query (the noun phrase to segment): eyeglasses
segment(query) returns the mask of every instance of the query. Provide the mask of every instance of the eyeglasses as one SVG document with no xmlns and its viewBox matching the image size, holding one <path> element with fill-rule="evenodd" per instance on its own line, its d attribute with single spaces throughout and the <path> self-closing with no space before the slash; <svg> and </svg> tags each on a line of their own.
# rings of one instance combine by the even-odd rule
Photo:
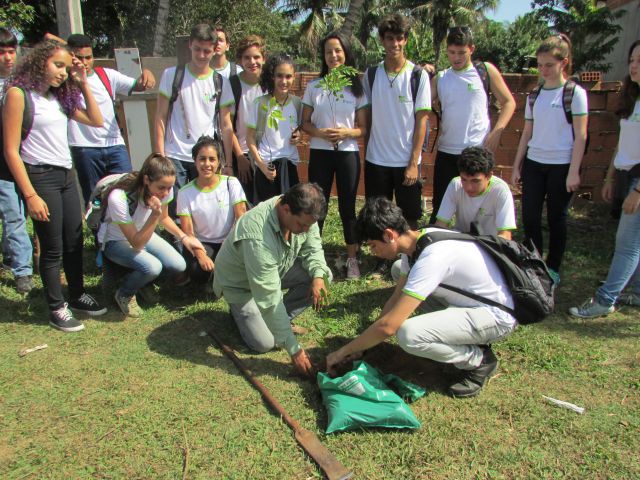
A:
<svg viewBox="0 0 640 480">
<path fill-rule="evenodd" d="M 448 35 L 453 34 L 459 33 L 465 35 L 469 35 L 473 34 L 469 26 L 455 26 L 448 29 Z"/>
</svg>

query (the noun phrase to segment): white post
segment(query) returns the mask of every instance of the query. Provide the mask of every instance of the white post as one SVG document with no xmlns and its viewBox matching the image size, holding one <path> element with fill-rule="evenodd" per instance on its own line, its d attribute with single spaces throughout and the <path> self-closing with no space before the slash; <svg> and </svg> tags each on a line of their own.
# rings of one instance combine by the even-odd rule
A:
<svg viewBox="0 0 640 480">
<path fill-rule="evenodd" d="M 58 36 L 65 40 L 73 33 L 84 33 L 80 0 L 55 0 L 58 31 Z"/>
<path fill-rule="evenodd" d="M 138 93 L 134 92 L 130 97 L 122 97 L 126 125 L 129 151 L 133 169 L 139 170 L 145 159 L 151 152 L 151 139 L 146 101 L 150 93 Z M 119 72 L 134 78 L 138 78 L 141 74 L 141 64 L 138 48 L 124 48 L 122 49 L 114 49 L 117 67 Z"/>
</svg>

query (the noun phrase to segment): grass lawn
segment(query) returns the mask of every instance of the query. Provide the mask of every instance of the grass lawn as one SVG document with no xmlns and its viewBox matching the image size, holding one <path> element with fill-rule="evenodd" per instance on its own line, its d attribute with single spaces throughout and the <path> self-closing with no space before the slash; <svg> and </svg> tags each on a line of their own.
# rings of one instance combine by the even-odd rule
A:
<svg viewBox="0 0 640 480">
<path fill-rule="evenodd" d="M 432 369 L 427 395 L 410 406 L 423 427 L 414 431 L 369 430 L 324 436 L 327 419 L 316 384 L 291 376 L 290 360 L 284 350 L 253 356 L 243 346 L 224 304 L 190 286 L 179 289 L 162 282 L 159 304 L 148 307 L 142 319 L 123 319 L 112 302 L 107 316 L 85 320 L 85 331 L 67 335 L 50 328 L 39 279 L 35 290 L 25 300 L 15 293 L 10 276 L 3 272 L 0 301 L 0 479 L 52 478 L 145 479 L 300 479 L 323 478 L 320 470 L 298 447 L 288 427 L 267 409 L 259 394 L 202 332 L 212 328 L 238 353 L 295 420 L 316 433 L 334 455 L 360 479 L 530 478 L 621 479 L 640 478 L 640 309 L 624 308 L 607 318 L 587 321 L 569 318 L 566 309 L 591 295 L 608 270 L 616 224 L 604 208 L 578 202 L 571 215 L 569 247 L 558 297 L 557 313 L 542 323 L 520 328 L 494 348 L 502 363 L 499 372 L 476 399 L 457 400 L 444 396 L 438 368 L 416 360 L 416 370 Z M 371 324 L 391 291 L 391 283 L 366 279 L 347 283 L 340 273 L 330 292 L 331 306 L 319 314 L 307 310 L 298 322 L 311 330 L 301 341 L 316 360 Z M 332 268 L 343 243 L 336 205 L 333 201 L 325 232 L 326 254 Z M 86 262 L 88 291 L 100 296 L 100 277 L 91 267 L 93 253 L 88 248 Z M 547 404 L 542 394 L 586 407 L 583 415 Z M 47 343 L 48 348 L 19 358 L 20 349 Z M 374 260 L 364 255 L 362 268 L 365 272 Z"/>
</svg>

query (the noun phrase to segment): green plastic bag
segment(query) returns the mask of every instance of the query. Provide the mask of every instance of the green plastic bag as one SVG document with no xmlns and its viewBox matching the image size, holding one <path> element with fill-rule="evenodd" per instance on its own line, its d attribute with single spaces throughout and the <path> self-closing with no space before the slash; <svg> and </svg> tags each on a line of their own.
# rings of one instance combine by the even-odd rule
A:
<svg viewBox="0 0 640 480">
<path fill-rule="evenodd" d="M 384 375 L 375 368 L 362 361 L 355 361 L 354 365 L 355 369 L 338 378 L 332 378 L 324 373 L 318 373 L 317 379 L 328 414 L 328 424 L 326 433 L 331 433 L 367 427 L 400 428 L 419 428 L 421 424 L 407 405 L 400 396 L 390 389 L 387 380 L 405 396 L 412 400 L 416 400 L 425 394 L 425 389 L 405 381 L 394 375 Z"/>
</svg>

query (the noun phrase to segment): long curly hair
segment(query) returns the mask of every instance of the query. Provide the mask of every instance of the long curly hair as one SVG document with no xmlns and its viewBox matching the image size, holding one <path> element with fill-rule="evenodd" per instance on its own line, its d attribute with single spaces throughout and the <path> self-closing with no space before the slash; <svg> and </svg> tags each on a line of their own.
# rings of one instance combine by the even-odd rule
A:
<svg viewBox="0 0 640 480">
<path fill-rule="evenodd" d="M 266 90 L 271 95 L 273 95 L 275 88 L 275 71 L 278 66 L 282 64 L 290 64 L 295 71 L 295 68 L 293 60 L 290 56 L 283 53 L 279 53 L 269 58 L 263 67 L 260 79 L 260 85 L 264 91 Z"/>
<path fill-rule="evenodd" d="M 46 40 L 37 44 L 26 57 L 22 59 L 14 72 L 5 83 L 3 94 L 11 87 L 16 87 L 26 90 L 40 92 L 46 77 L 47 62 L 59 49 L 68 50 L 66 46 L 58 42 L 51 40 Z M 64 112 L 67 116 L 71 116 L 81 105 L 82 95 L 79 87 L 72 81 L 67 80 L 58 87 L 49 87 L 49 91 L 53 94 L 60 104 Z"/>
<path fill-rule="evenodd" d="M 635 105 L 640 96 L 640 88 L 638 84 L 632 81 L 628 73 L 625 77 L 622 89 L 622 96 L 620 102 L 620 109 L 616 112 L 621 118 L 628 119 L 633 112 Z M 637 40 L 631 44 L 627 59 L 629 62 L 634 49 L 640 45 L 640 40 Z"/>
</svg>

